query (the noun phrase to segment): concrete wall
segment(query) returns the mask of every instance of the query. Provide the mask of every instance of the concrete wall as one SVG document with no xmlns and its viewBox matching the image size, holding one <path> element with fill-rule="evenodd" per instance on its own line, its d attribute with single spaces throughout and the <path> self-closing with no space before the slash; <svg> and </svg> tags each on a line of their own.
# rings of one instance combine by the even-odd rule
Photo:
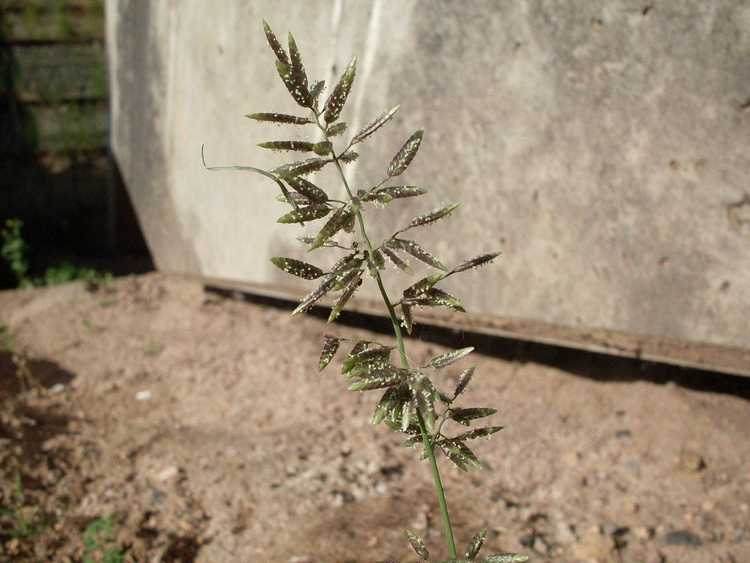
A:
<svg viewBox="0 0 750 563">
<path fill-rule="evenodd" d="M 277 225 L 274 219 L 284 212 L 273 184 L 258 176 L 230 172 L 210 173 L 201 168 L 200 145 L 205 144 L 208 164 L 244 163 L 271 169 L 284 159 L 254 146 L 259 141 L 293 137 L 299 131 L 259 125 L 241 117 L 248 112 L 298 110 L 277 77 L 260 21 L 267 18 L 280 37 L 293 30 L 310 76 L 335 81 L 352 53 L 359 56 L 359 73 L 344 118 L 354 130 L 389 106 L 403 104 L 398 118 L 362 148 L 363 157 L 349 170 L 356 187 L 380 180 L 388 160 L 414 129 L 425 128 L 425 143 L 404 179 L 431 189 L 426 197 L 374 213 L 382 236 L 414 215 L 448 201 L 464 202 L 458 216 L 414 235 L 449 262 L 500 247 L 505 255 L 496 265 L 447 285 L 462 296 L 470 309 L 498 318 L 520 319 L 532 339 L 535 324 L 560 327 L 560 341 L 587 346 L 563 335 L 601 328 L 638 339 L 625 353 L 639 353 L 649 337 L 735 349 L 736 371 L 750 370 L 750 206 L 750 4 L 739 0 L 482 2 L 384 1 L 227 2 L 107 0 L 114 150 L 159 268 L 279 289 L 281 283 L 300 295 L 310 288 L 273 268 L 269 255 L 303 256 L 305 250 L 293 239 L 302 229 Z M 334 176 L 324 172 L 314 180 L 338 193 Z M 392 274 L 394 288 L 406 282 Z"/>
</svg>

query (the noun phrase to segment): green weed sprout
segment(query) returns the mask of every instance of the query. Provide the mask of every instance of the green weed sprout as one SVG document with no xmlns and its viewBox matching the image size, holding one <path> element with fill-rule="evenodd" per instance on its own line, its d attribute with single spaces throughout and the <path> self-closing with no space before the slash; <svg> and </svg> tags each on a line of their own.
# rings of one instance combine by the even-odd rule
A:
<svg viewBox="0 0 750 563">
<path fill-rule="evenodd" d="M 437 286 L 444 279 L 489 263 L 498 256 L 497 252 L 483 254 L 450 267 L 408 236 L 412 231 L 450 216 L 459 206 L 455 203 L 417 216 L 384 241 L 371 240 L 364 217 L 370 205 L 385 206 L 427 193 L 423 187 L 395 183 L 416 157 L 423 138 L 423 130 L 415 131 L 402 145 L 383 172 L 385 177 L 369 189 L 352 189 L 343 170 L 360 156 L 354 150 L 390 121 L 399 110 L 399 105 L 387 110 L 337 148 L 333 144 L 347 133 L 347 124 L 339 119 L 356 77 L 357 59 L 353 57 L 324 103 L 321 96 L 326 86 L 323 81 L 309 82 L 298 46 L 290 33 L 287 51 L 264 21 L 265 36 L 276 57 L 276 67 L 283 84 L 306 115 L 291 115 L 273 112 L 248 114 L 249 119 L 294 127 L 310 126 L 318 130 L 318 141 L 278 140 L 261 143 L 260 147 L 270 150 L 310 154 L 309 158 L 298 160 L 267 170 L 251 166 L 205 166 L 211 170 L 237 170 L 258 173 L 276 183 L 280 191 L 278 199 L 292 208 L 278 219 L 279 224 L 301 224 L 327 219 L 315 236 L 299 238 L 310 253 L 320 248 L 343 252 L 343 256 L 328 270 L 292 257 L 271 257 L 273 264 L 289 274 L 319 283 L 294 310 L 293 315 L 306 312 L 327 296 L 335 295 L 328 321 L 333 322 L 368 276 L 376 283 L 393 327 L 396 347 L 371 341 L 355 341 L 339 336 L 325 335 L 318 368 L 325 369 L 344 342 L 351 347 L 341 369 L 351 391 L 384 390 L 373 416 L 373 424 L 383 423 L 392 431 L 406 434 L 406 444 L 420 449 L 422 458 L 429 460 L 451 562 L 476 561 L 487 531 L 476 533 L 459 559 L 436 455 L 441 453 L 464 472 L 483 464 L 468 444 L 479 438 L 488 437 L 503 429 L 499 426 L 482 426 L 449 436 L 443 426 L 448 420 L 469 427 L 478 420 L 496 414 L 496 409 L 483 407 L 460 407 L 455 403 L 474 375 L 474 367 L 468 367 L 459 376 L 457 385 L 450 394 L 440 390 L 430 377 L 472 353 L 473 348 L 463 348 L 434 357 L 422 366 L 413 366 L 406 352 L 404 334 L 413 332 L 412 310 L 421 307 L 443 307 L 464 313 L 462 301 Z M 397 268 L 409 273 L 409 256 L 429 266 L 435 272 L 406 287 L 397 301 L 389 296 L 382 279 L 387 260 Z M 337 170 L 346 192 L 346 200 L 331 199 L 326 191 L 305 178 L 311 174 L 331 166 Z M 420 559 L 427 561 L 431 557 L 421 537 L 407 531 L 408 540 Z M 508 563 L 526 561 L 525 555 L 507 553 L 487 556 L 484 563 Z M 396 348 L 400 361 L 396 366 L 390 357 Z"/>
</svg>

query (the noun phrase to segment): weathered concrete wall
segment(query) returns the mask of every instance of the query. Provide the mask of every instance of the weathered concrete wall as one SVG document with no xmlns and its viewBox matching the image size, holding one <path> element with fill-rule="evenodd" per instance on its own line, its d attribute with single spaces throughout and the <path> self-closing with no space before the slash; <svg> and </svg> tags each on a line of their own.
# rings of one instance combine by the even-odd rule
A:
<svg viewBox="0 0 750 563">
<path fill-rule="evenodd" d="M 739 0 L 651 2 L 621 0 L 575 2 L 289 1 L 220 2 L 108 0 L 107 9 L 113 100 L 113 146 L 158 265 L 165 270 L 306 290 L 269 264 L 269 255 L 303 256 L 305 250 L 293 240 L 301 228 L 279 226 L 273 220 L 285 210 L 274 200 L 275 186 L 261 177 L 237 173 L 209 173 L 201 168 L 200 145 L 205 144 L 208 164 L 241 163 L 270 168 L 283 161 L 254 144 L 299 132 L 254 124 L 241 116 L 252 111 L 297 111 L 278 78 L 259 22 L 266 17 L 280 37 L 293 30 L 310 76 L 334 81 L 353 52 L 360 57 L 358 77 L 344 117 L 354 130 L 388 107 L 401 102 L 400 116 L 362 149 L 363 156 L 350 171 L 356 187 L 379 180 L 390 157 L 414 129 L 425 128 L 425 142 L 405 178 L 432 190 L 426 197 L 376 213 L 383 235 L 415 214 L 447 201 L 464 202 L 457 217 L 415 235 L 449 262 L 500 247 L 505 254 L 497 265 L 451 284 L 471 310 L 576 329 L 590 328 L 750 349 L 750 148 L 750 5 Z M 315 181 L 334 187 L 334 177 L 323 173 Z"/>
</svg>

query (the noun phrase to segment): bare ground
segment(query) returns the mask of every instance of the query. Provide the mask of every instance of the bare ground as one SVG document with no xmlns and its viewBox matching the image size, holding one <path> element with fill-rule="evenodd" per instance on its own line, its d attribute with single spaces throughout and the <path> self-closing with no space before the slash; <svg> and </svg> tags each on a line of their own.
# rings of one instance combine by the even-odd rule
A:
<svg viewBox="0 0 750 563">
<path fill-rule="evenodd" d="M 293 563 L 414 561 L 402 532 L 408 527 L 422 534 L 437 557 L 446 555 L 428 467 L 394 434 L 368 423 L 378 393 L 348 393 L 335 364 L 321 375 L 315 369 L 322 333 L 331 331 L 387 341 L 389 337 L 360 328 L 330 327 L 314 316 L 291 319 L 285 309 L 223 298 L 193 282 L 153 274 L 118 280 L 114 285 L 91 293 L 79 285 L 0 293 L 0 323 L 5 325 L 6 351 L 0 354 L 0 506 L 0 561 L 79 561 L 96 551 L 84 544 L 83 531 L 99 517 L 113 517 L 115 535 L 111 544 L 129 561 L 266 562 Z M 718 374 L 693 374 L 657 366 L 643 373 L 636 362 L 594 362 L 591 355 L 575 355 L 573 362 L 535 361 L 533 354 L 510 358 L 485 341 L 475 359 L 479 369 L 466 395 L 467 403 L 500 408 L 493 421 L 507 428 L 477 448 L 491 469 L 465 474 L 441 460 L 457 536 L 462 547 L 481 526 L 489 529 L 486 551 L 522 551 L 535 561 L 592 562 L 750 562 L 750 381 L 727 386 Z M 437 344 L 414 341 L 408 350 L 414 359 L 424 359 L 445 350 Z M 17 534 L 20 516 L 32 524 L 28 534 Z M 457 334 L 456 346 L 473 344 L 471 335 Z M 454 374 L 444 376 L 448 388 Z"/>
</svg>

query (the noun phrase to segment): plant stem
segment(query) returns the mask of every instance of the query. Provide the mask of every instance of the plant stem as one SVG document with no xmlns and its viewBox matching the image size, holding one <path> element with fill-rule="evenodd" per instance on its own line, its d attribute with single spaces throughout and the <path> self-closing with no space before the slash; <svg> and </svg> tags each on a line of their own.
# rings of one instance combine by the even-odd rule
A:
<svg viewBox="0 0 750 563">
<path fill-rule="evenodd" d="M 388 295 L 379 272 L 374 266 L 375 262 L 373 257 L 374 248 L 367 234 L 363 216 L 359 207 L 353 204 L 354 197 L 337 156 L 332 150 L 331 155 L 347 192 L 350 202 L 353 206 L 362 237 L 367 245 L 371 268 L 371 272 L 376 281 L 382 297 L 388 311 L 396 339 L 401 360 L 402 367 L 409 369 L 410 365 L 406 354 L 403 334 L 393 305 Z M 417 417 L 424 448 L 430 461 L 434 485 L 441 512 L 445 536 L 449 549 L 452 559 L 457 559 L 457 552 L 443 485 L 435 455 L 432 441 L 427 431 L 422 415 L 417 408 Z M 329 140 L 324 127 L 322 127 L 316 114 L 316 120 L 325 137 Z"/>
</svg>

